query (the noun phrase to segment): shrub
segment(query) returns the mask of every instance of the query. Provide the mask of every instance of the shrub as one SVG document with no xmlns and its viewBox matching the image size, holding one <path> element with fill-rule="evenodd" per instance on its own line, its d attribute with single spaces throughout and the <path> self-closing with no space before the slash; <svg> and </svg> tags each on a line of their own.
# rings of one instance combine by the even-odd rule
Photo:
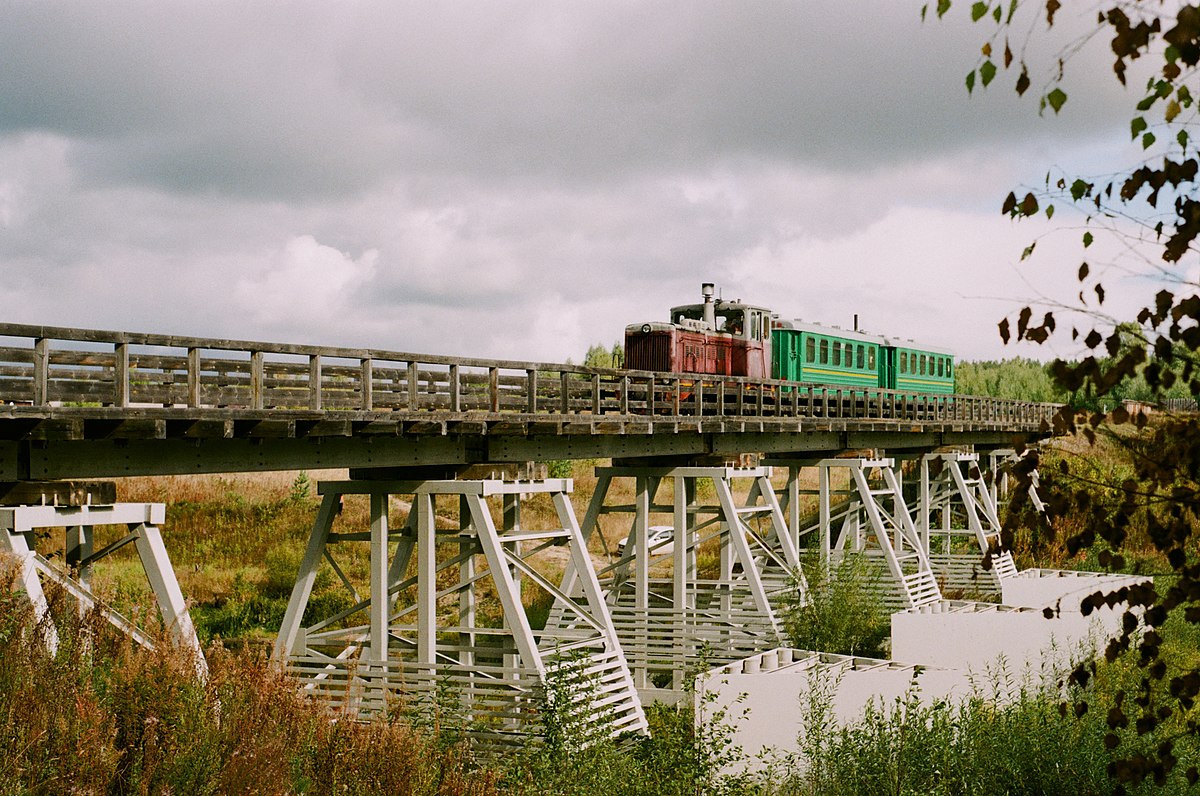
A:
<svg viewBox="0 0 1200 796">
<path fill-rule="evenodd" d="M 794 647 L 802 649 L 842 654 L 877 656 L 886 654 L 884 648 L 890 634 L 889 613 L 880 600 L 878 589 L 880 574 L 863 556 L 845 555 L 835 563 L 825 563 L 815 556 L 806 557 L 802 564 L 808 587 L 806 600 L 802 596 L 798 588 L 793 591 L 795 597 L 783 612 L 784 629 Z"/>
</svg>

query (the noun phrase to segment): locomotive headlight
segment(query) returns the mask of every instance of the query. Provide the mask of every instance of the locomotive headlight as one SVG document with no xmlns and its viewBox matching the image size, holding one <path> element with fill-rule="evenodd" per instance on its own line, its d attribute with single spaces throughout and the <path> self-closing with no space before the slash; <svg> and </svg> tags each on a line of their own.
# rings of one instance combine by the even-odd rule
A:
<svg viewBox="0 0 1200 796">
<path fill-rule="evenodd" d="M 648 323 L 644 324 L 643 323 L 642 329 L 641 329 L 643 333 L 649 333 L 651 330 L 651 325 Z"/>
</svg>

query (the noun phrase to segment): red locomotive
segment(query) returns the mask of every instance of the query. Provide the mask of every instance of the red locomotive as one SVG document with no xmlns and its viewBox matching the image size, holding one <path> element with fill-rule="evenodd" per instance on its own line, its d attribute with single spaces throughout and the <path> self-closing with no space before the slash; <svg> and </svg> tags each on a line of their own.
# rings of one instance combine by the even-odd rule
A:
<svg viewBox="0 0 1200 796">
<path fill-rule="evenodd" d="M 714 298 L 714 283 L 704 283 L 702 287 L 703 303 L 672 307 L 670 322 L 650 322 L 626 326 L 625 334 L 625 366 L 630 369 L 680 373 L 698 373 L 769 378 L 772 371 L 772 312 L 765 308 Z"/>
</svg>

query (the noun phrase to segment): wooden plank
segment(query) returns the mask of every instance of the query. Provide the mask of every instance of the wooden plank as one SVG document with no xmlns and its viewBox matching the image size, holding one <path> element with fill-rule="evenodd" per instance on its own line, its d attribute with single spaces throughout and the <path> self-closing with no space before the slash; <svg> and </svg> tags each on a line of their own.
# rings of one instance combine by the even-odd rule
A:
<svg viewBox="0 0 1200 796">
<path fill-rule="evenodd" d="M 108 504 L 116 504 L 116 483 L 112 481 L 34 481 L 0 482 L 0 505 L 12 506 L 23 505 L 77 506 Z"/>
</svg>

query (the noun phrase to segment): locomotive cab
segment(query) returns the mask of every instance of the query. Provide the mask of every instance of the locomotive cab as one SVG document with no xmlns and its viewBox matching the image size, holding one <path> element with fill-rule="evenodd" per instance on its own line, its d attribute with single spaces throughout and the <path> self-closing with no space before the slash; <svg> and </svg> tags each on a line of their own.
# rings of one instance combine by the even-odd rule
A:
<svg viewBox="0 0 1200 796">
<path fill-rule="evenodd" d="M 704 303 L 677 306 L 671 309 L 669 321 L 627 325 L 625 337 L 626 363 L 628 368 L 683 373 L 704 373 L 761 378 L 769 377 L 771 362 L 771 310 L 735 301 L 726 301 L 714 297 L 713 284 L 705 283 L 702 289 Z"/>
</svg>

